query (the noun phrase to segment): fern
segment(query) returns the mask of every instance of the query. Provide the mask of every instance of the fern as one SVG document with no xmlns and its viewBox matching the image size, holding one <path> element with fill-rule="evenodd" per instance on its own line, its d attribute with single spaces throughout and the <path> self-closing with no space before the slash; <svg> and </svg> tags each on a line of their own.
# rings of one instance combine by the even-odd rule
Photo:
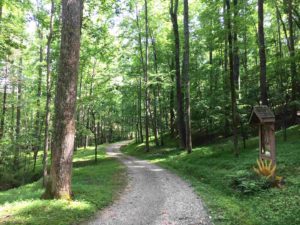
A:
<svg viewBox="0 0 300 225">
<path fill-rule="evenodd" d="M 254 171 L 259 175 L 261 175 L 266 177 L 269 179 L 274 179 L 273 185 L 272 186 L 280 188 L 282 187 L 280 183 L 283 179 L 283 177 L 278 176 L 274 176 L 275 174 L 276 168 L 276 164 L 275 164 L 272 169 L 272 161 L 271 159 L 268 165 L 268 162 L 265 160 L 264 162 L 261 158 L 259 162 L 259 160 L 257 160 L 258 169 L 254 167 Z"/>
</svg>

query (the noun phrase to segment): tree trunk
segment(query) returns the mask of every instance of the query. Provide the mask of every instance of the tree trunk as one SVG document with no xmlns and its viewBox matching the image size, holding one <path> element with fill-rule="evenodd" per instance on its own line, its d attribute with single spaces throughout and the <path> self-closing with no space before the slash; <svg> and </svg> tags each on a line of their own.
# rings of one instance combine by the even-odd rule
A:
<svg viewBox="0 0 300 225">
<path fill-rule="evenodd" d="M 54 130 L 53 135 L 52 151 L 51 162 L 50 179 L 43 198 L 67 199 L 71 199 L 71 186 L 72 164 L 74 144 L 75 126 L 76 99 L 77 93 L 78 68 L 80 44 L 81 10 L 83 9 L 81 0 L 75 0 L 71 1 L 67 0 L 62 0 L 62 20 L 61 41 L 60 58 L 59 71 L 57 81 L 55 100 L 55 117 L 53 123 Z"/>
<path fill-rule="evenodd" d="M 300 93 L 299 77 L 297 79 L 296 62 L 295 64 L 296 59 L 294 58 L 295 56 L 294 37 L 293 25 L 292 8 L 292 0 L 288 0 L 288 19 L 290 35 L 290 42 L 289 40 L 290 46 L 290 55 L 291 59 L 290 68 L 291 72 L 292 88 L 292 101 L 299 100 L 300 98 Z M 298 108 L 296 104 L 293 108 L 292 117 L 293 123 L 296 123 L 297 117 L 297 112 Z"/>
<path fill-rule="evenodd" d="M 234 48 L 233 52 L 234 64 L 234 78 L 238 86 L 239 99 L 241 99 L 240 90 L 240 79 L 239 66 L 240 68 L 239 55 L 238 38 L 237 30 L 238 32 L 238 26 L 237 22 L 239 18 L 238 11 L 239 13 L 238 6 L 238 0 L 234 0 L 233 2 L 234 6 L 234 19 L 233 40 L 233 44 Z"/>
<path fill-rule="evenodd" d="M 54 5 L 54 0 L 51 0 L 51 7 L 50 26 L 50 30 L 47 43 L 47 78 L 46 76 L 47 84 L 47 93 L 46 110 L 45 129 L 44 151 L 43 162 L 43 187 L 46 187 L 47 179 L 47 163 L 49 144 L 49 130 L 50 114 L 51 94 L 51 85 L 50 62 L 50 46 L 52 38 L 53 29 L 53 25 Z"/>
<path fill-rule="evenodd" d="M 224 114 L 225 121 L 224 122 L 224 136 L 227 137 L 229 133 L 229 110 L 230 112 L 229 105 L 226 103 L 229 102 L 229 87 L 228 68 L 228 32 L 225 32 L 224 43 L 224 70 L 223 83 L 224 101 L 225 101 Z M 224 29 L 228 29 L 226 28 L 227 24 L 226 7 L 226 0 L 223 0 L 223 15 L 224 25 Z"/>
<path fill-rule="evenodd" d="M 40 114 L 41 89 L 42 79 L 42 72 L 43 54 L 43 48 L 42 44 L 43 38 L 42 30 L 41 30 L 39 22 L 37 24 L 37 28 L 40 41 L 39 56 L 39 71 L 38 82 L 37 99 L 37 103 L 36 122 L 36 128 L 35 126 L 36 132 L 36 142 L 34 148 L 34 162 L 33 171 L 35 171 L 36 163 L 38 152 L 40 148 L 41 131 Z"/>
<path fill-rule="evenodd" d="M 191 153 L 192 151 L 192 147 L 191 126 L 191 120 L 190 99 L 190 88 L 189 67 L 189 23 L 188 4 L 188 0 L 184 0 L 184 27 L 185 45 L 185 49 L 183 57 L 182 75 L 184 76 L 185 80 L 185 100 L 186 106 L 185 104 L 186 110 L 186 143 L 187 153 Z"/>
<path fill-rule="evenodd" d="M 15 119 L 15 106 L 14 101 L 15 103 L 14 99 L 13 99 L 11 103 L 11 140 L 15 141 L 14 140 L 14 135 Z M 12 83 L 11 86 L 12 86 L 12 90 L 11 94 L 12 98 L 16 98 L 15 97 L 15 83 Z"/>
<path fill-rule="evenodd" d="M 158 131 L 157 124 L 157 100 L 156 102 L 157 96 L 155 88 L 153 88 L 153 118 L 151 118 L 152 120 L 153 127 L 153 131 L 155 139 L 156 146 L 159 146 L 159 143 L 157 135 L 157 129 Z M 150 114 L 151 116 L 151 112 L 150 110 Z"/>
<path fill-rule="evenodd" d="M 178 0 L 175 0 L 175 4 L 173 4 L 173 0 L 171 0 L 171 3 L 170 14 L 172 22 L 175 41 L 175 58 L 176 78 L 176 85 L 177 105 L 177 115 L 178 127 L 180 142 L 180 149 L 184 149 L 186 144 L 186 135 L 184 117 L 184 106 L 183 104 L 184 96 L 181 89 L 181 84 L 180 63 L 180 44 L 178 26 L 177 16 L 178 6 Z"/>
<path fill-rule="evenodd" d="M 0 141 L 3 138 L 4 134 L 5 117 L 6 112 L 6 108 L 7 92 L 7 86 L 8 70 L 8 57 L 7 55 L 6 64 L 5 74 L 4 81 L 4 88 L 3 97 L 2 112 L 0 128 Z"/>
<path fill-rule="evenodd" d="M 155 93 L 157 93 L 158 102 L 159 106 L 159 121 L 160 133 L 160 137 L 161 145 L 164 145 L 163 132 L 163 116 L 161 102 L 160 84 L 157 84 L 156 86 L 157 92 L 155 92 L 155 88 L 154 87 L 154 91 L 153 91 L 155 99 L 156 99 Z M 158 61 L 156 48 L 155 39 L 153 35 L 151 37 L 153 49 L 154 61 L 154 63 L 156 75 L 158 75 Z M 161 81 L 161 79 L 157 78 L 156 79 L 157 83 Z M 155 117 L 156 123 L 157 125 L 157 120 Z M 155 116 L 156 114 L 156 108 L 155 110 Z M 156 106 L 156 101 L 155 103 L 155 108 Z"/>
<path fill-rule="evenodd" d="M 142 118 L 142 87 L 141 76 L 139 79 L 139 84 L 138 101 L 138 111 L 139 121 L 140 133 L 141 143 L 143 143 L 143 139 Z M 140 48 L 140 59 L 142 67 L 142 69 L 145 75 L 145 70 L 144 59 L 142 46 L 141 33 L 139 22 L 139 20 L 137 6 L 136 7 L 136 22 L 138 30 L 139 50 Z"/>
<path fill-rule="evenodd" d="M 146 35 L 145 54 L 145 94 L 145 121 L 146 139 L 146 150 L 148 153 L 150 149 L 149 144 L 149 111 L 150 99 L 148 83 L 148 13 L 147 4 L 147 0 L 145 0 L 145 29 Z"/>
<path fill-rule="evenodd" d="M 20 57 L 20 67 L 18 79 L 18 83 L 17 100 L 17 108 L 16 125 L 16 140 L 17 146 L 16 144 L 16 149 L 14 157 L 14 164 L 17 169 L 18 167 L 19 161 L 20 143 L 20 132 L 21 114 L 21 103 L 22 85 L 22 57 Z"/>
<path fill-rule="evenodd" d="M 261 100 L 263 105 L 268 105 L 267 94 L 266 74 L 266 56 L 265 52 L 264 33 L 264 15 L 263 8 L 264 0 L 258 0 L 258 31 L 259 47 L 260 67 L 260 84 L 261 96 Z"/>
<path fill-rule="evenodd" d="M 174 63 L 173 59 L 170 66 L 171 76 L 171 82 L 170 99 L 170 117 L 170 133 L 171 137 L 174 137 L 175 129 L 175 121 L 174 104 L 174 75 L 173 71 L 174 67 Z"/>
<path fill-rule="evenodd" d="M 82 136 L 83 136 L 82 132 L 79 134 L 78 135 L 76 130 L 75 144 L 76 146 L 74 150 L 74 151 L 78 149 L 77 148 L 82 146 Z M 80 77 L 79 90 L 78 99 L 81 99 L 82 87 L 82 83 L 83 73 L 81 70 Z M 77 123 L 78 123 L 82 122 L 80 121 L 81 117 L 81 107 L 79 106 L 77 111 L 76 114 L 77 119 Z"/>
<path fill-rule="evenodd" d="M 237 115 L 236 98 L 235 85 L 233 63 L 233 55 L 232 36 L 231 20 L 230 9 L 230 1 L 228 0 L 226 0 L 227 12 L 227 16 L 228 16 L 227 21 L 228 37 L 229 49 L 229 53 L 230 73 L 230 78 L 231 92 L 231 96 L 232 116 L 233 129 L 234 139 L 234 152 L 236 157 L 238 157 L 239 156 L 238 145 L 237 123 Z"/>
</svg>

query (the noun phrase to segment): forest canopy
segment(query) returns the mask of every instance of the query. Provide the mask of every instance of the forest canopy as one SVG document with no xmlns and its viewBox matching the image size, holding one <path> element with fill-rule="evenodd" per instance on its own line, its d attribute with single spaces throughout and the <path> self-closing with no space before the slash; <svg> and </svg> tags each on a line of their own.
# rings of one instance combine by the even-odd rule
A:
<svg viewBox="0 0 300 225">
<path fill-rule="evenodd" d="M 63 66 L 64 56 L 62 51 L 64 40 L 66 49 L 70 47 L 68 40 L 63 39 L 64 28 L 63 1 L 55 0 L 0 0 L 0 67 L 1 75 L 0 90 L 1 114 L 0 133 L 0 180 L 7 180 L 6 174 L 13 174 L 8 182 L 4 182 L 1 188 L 6 189 L 26 181 L 18 178 L 23 176 L 21 172 L 35 170 L 37 157 L 44 157 L 44 178 L 46 182 L 48 149 L 55 148 L 56 123 L 59 119 L 56 102 L 60 98 L 62 104 L 67 102 L 56 91 L 69 87 L 66 83 L 76 77 L 77 90 L 73 94 L 75 129 L 70 131 L 74 136 L 74 146 L 72 151 L 79 147 L 118 141 L 124 139 L 135 138 L 136 142 L 146 142 L 146 151 L 152 151 L 148 143 L 150 138 L 154 138 L 156 146 L 164 144 L 164 135 L 168 134 L 179 139 L 177 145 L 191 153 L 193 146 L 222 137 L 234 136 L 234 144 L 232 148 L 236 156 L 239 156 L 238 141 L 245 141 L 250 136 L 256 135 L 256 131 L 247 125 L 252 106 L 263 104 L 269 106 L 276 116 L 276 129 L 284 129 L 296 123 L 299 118 L 300 98 L 300 78 L 299 74 L 300 50 L 300 3 L 296 0 L 225 0 L 221 1 L 201 0 L 171 0 L 167 1 L 151 0 L 113 0 L 99 1 L 93 0 L 75 1 L 78 20 L 74 26 L 80 46 L 76 76 L 70 75 L 70 80 L 58 82 L 65 71 Z"/>
</svg>

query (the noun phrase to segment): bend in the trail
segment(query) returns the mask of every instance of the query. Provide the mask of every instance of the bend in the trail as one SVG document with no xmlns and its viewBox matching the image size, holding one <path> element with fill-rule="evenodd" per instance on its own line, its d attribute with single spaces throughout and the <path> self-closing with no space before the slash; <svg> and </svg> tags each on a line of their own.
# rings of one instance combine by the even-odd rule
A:
<svg viewBox="0 0 300 225">
<path fill-rule="evenodd" d="M 118 144 L 113 144 L 106 147 L 107 154 L 118 159 L 127 167 L 129 180 L 127 188 L 121 198 L 109 207 L 104 209 L 97 215 L 86 224 L 93 225 L 99 224 L 104 225 L 184 225 L 211 224 L 208 216 L 200 198 L 188 184 L 180 178 L 167 170 L 144 160 L 141 160 L 121 153 L 119 149 L 122 145 L 128 144 L 128 142 L 123 142 Z"/>
</svg>

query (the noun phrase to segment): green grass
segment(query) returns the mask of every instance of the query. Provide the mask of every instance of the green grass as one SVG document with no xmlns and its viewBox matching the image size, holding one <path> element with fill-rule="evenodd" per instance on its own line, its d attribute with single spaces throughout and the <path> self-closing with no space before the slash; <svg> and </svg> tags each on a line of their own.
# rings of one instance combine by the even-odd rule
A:
<svg viewBox="0 0 300 225">
<path fill-rule="evenodd" d="M 120 163 L 106 155 L 103 150 L 105 146 L 99 146 L 98 157 L 98 163 L 94 164 L 94 148 L 90 147 L 86 149 L 79 149 L 74 155 L 72 181 L 73 201 L 59 200 L 41 200 L 39 199 L 44 191 L 41 180 L 34 183 L 25 185 L 18 188 L 0 192 L 0 223 L 11 224 L 29 224 L 40 225 L 55 224 L 57 225 L 72 224 L 92 215 L 97 211 L 110 203 L 114 197 L 116 192 L 124 186 L 126 177 L 124 168 Z"/>
<path fill-rule="evenodd" d="M 266 190 L 261 190 L 252 194 L 244 195 L 239 193 L 231 187 L 232 178 L 241 171 L 247 171 L 252 174 L 258 155 L 258 137 L 247 140 L 247 149 L 243 151 L 242 144 L 240 146 L 240 158 L 235 158 L 233 152 L 233 144 L 231 139 L 222 140 L 217 143 L 195 148 L 192 153 L 188 155 L 184 151 L 180 151 L 177 147 L 176 141 L 166 137 L 166 144 L 162 147 L 155 147 L 152 140 L 150 153 L 146 154 L 144 144 L 136 144 L 134 143 L 122 148 L 122 151 L 133 156 L 151 161 L 171 170 L 189 181 L 194 187 L 196 191 L 203 199 L 209 213 L 212 217 L 215 224 L 258 225 L 280 225 L 284 224 L 289 225 L 293 225 L 300 224 L 300 126 L 295 126 L 288 129 L 288 142 L 283 142 L 282 132 L 277 132 L 276 136 L 277 148 L 277 157 L 278 175 L 283 176 L 285 180 L 285 184 L 282 190 L 273 188 Z"/>
</svg>

